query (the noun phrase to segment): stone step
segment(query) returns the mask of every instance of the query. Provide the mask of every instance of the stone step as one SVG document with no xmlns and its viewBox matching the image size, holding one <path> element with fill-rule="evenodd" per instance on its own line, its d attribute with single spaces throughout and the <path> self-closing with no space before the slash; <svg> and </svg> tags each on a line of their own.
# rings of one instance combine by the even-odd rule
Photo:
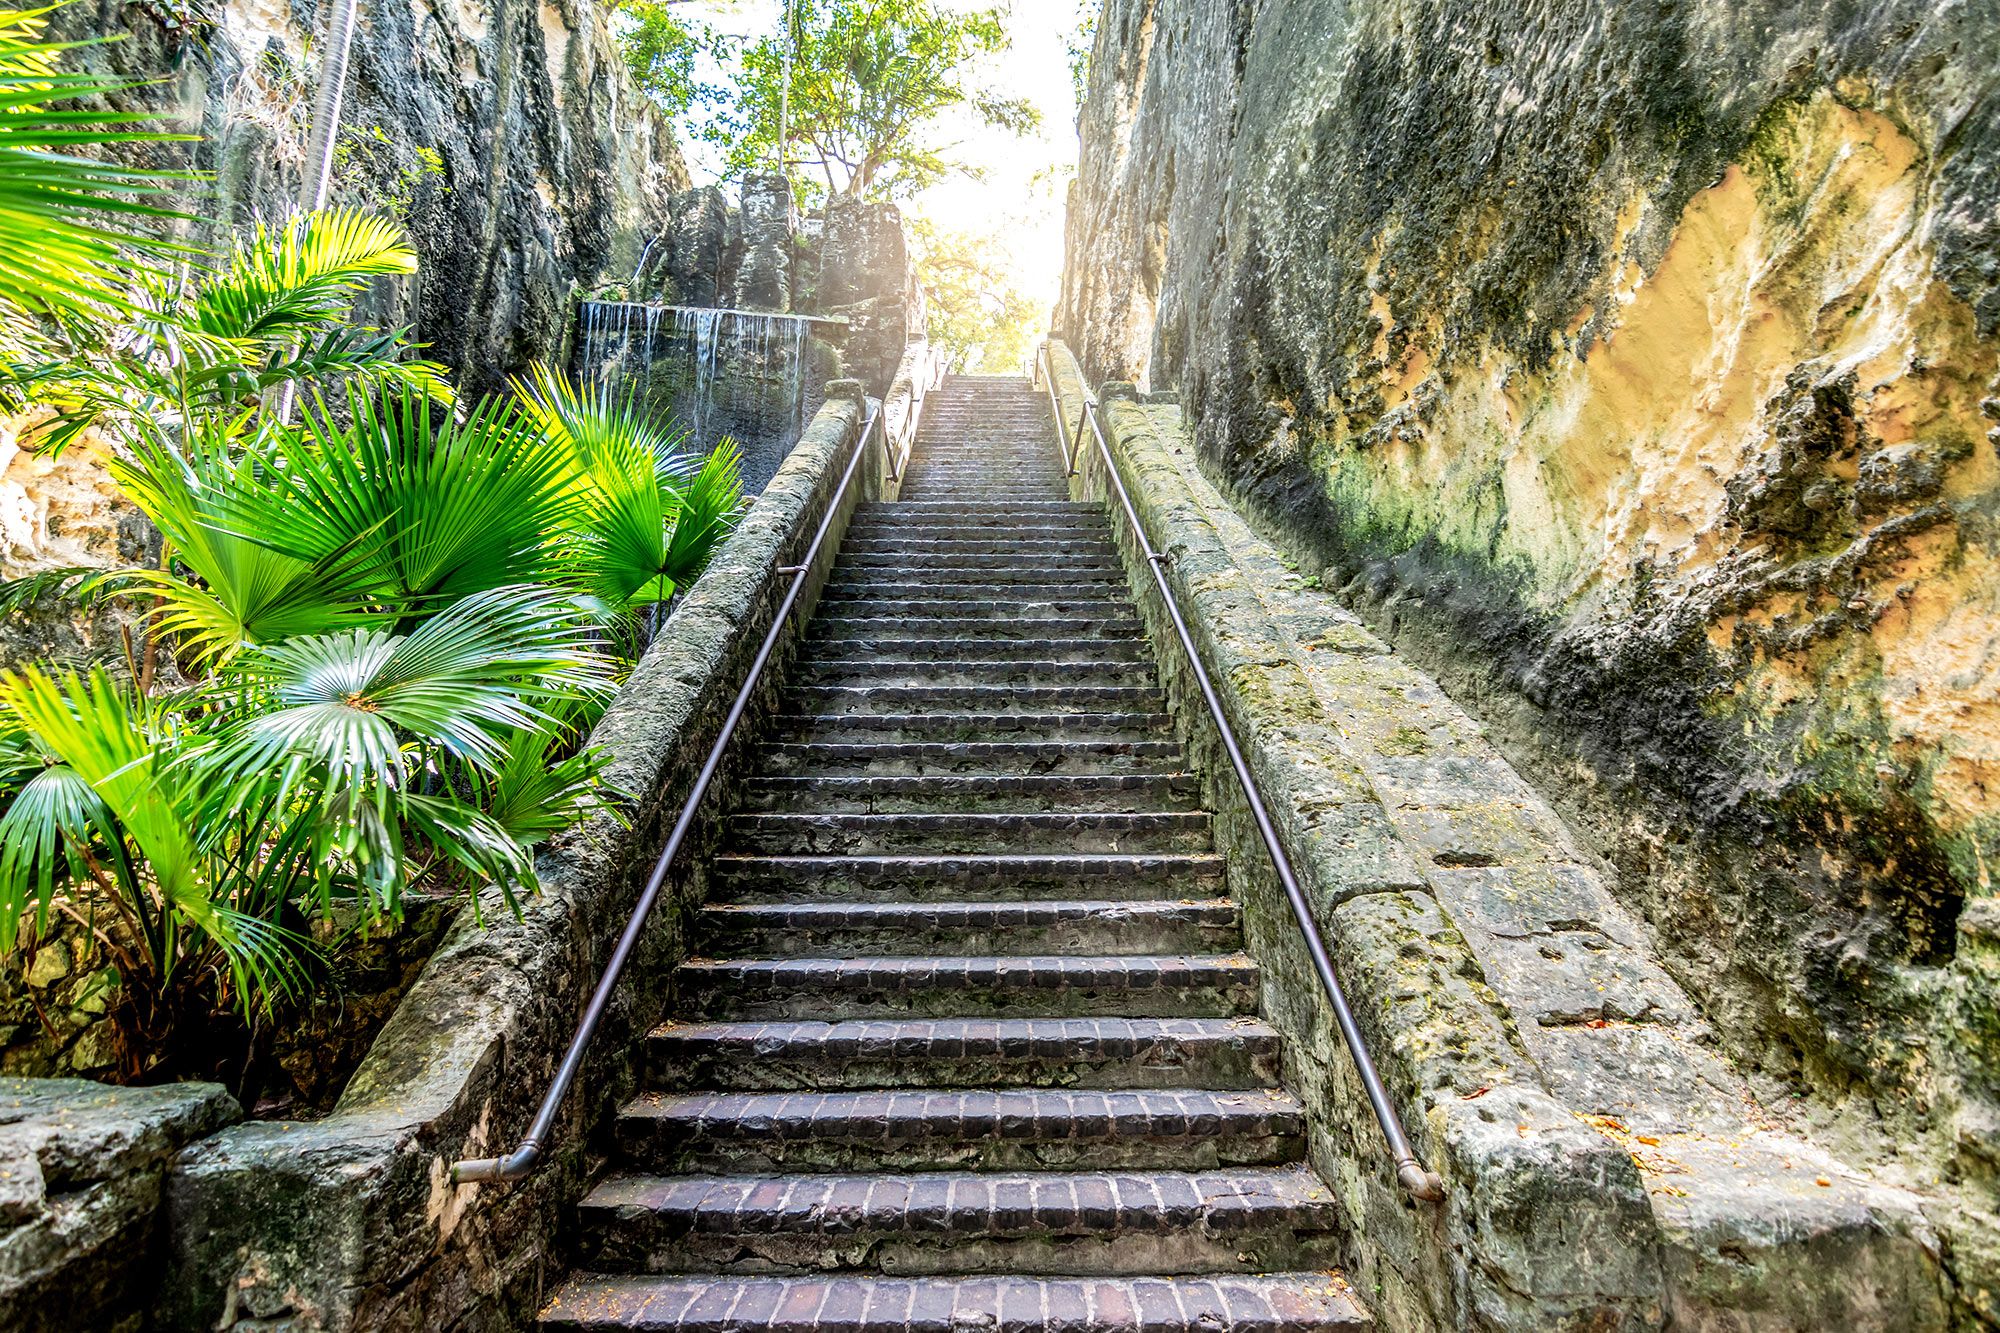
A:
<svg viewBox="0 0 2000 1333">
<path fill-rule="evenodd" d="M 1052 661 L 1114 664 L 1133 663 L 1154 664 L 1146 641 L 1138 637 L 1075 637 L 1045 638 L 997 637 L 991 635 L 956 637 L 892 637 L 864 638 L 857 635 L 816 639 L 808 650 L 810 663 L 815 666 L 826 659 L 836 657 L 851 661 L 989 663 Z M 907 627 L 897 626 L 897 633 L 907 635 Z"/>
<path fill-rule="evenodd" d="M 865 1170 L 970 1171 L 1173 1168 L 1199 1170 L 1297 1161 L 1303 1150 L 1304 1108 L 1282 1090 L 974 1088 L 788 1092 L 641 1092 L 618 1111 L 613 1132 L 621 1163 L 644 1171 L 755 1173 Z"/>
<path fill-rule="evenodd" d="M 1104 813 L 1186 811 L 1195 810 L 1200 787 L 1192 774 L 1169 773 L 977 774 L 887 775 L 820 774 L 759 776 L 746 781 L 738 809 L 745 812 L 845 814 L 1053 812 Z"/>
<path fill-rule="evenodd" d="M 919 661 L 819 656 L 802 663 L 796 678 L 801 684 L 844 687 L 998 685 L 1052 686 L 1154 686 L 1158 672 L 1150 661 L 1090 661 L 1025 659 L 990 661 L 951 659 Z"/>
<path fill-rule="evenodd" d="M 1107 538 L 1050 538 L 1023 534 L 1002 536 L 969 536 L 915 537 L 893 536 L 851 536 L 841 545 L 841 557 L 902 558 L 921 565 L 931 558 L 956 561 L 993 556 L 993 562 L 1003 564 L 1028 559 L 1058 562 L 1073 558 L 1094 558 L 1116 561 L 1118 548 Z"/>
<path fill-rule="evenodd" d="M 1044 582 L 1123 582 L 1125 577 L 1122 565 L 1111 559 L 1093 556 L 1047 557 L 1017 554 L 979 559 L 956 555 L 914 560 L 908 552 L 865 557 L 843 553 L 833 572 L 832 583 L 903 583 L 998 584 Z"/>
<path fill-rule="evenodd" d="M 687 1176 L 617 1174 L 601 1182 L 579 1205 L 583 1262 L 591 1268 L 626 1271 L 825 1272 L 879 1269 L 901 1275 L 1213 1273 L 1305 1269 L 1331 1263 L 1341 1214 L 1329 1190 L 1307 1169 L 1189 1169 L 1138 1173 L 1039 1171 L 999 1174 L 952 1171 L 887 1174 L 825 1174 L 769 1178 L 734 1174 Z M 892 1100 L 902 1094 L 860 1094 Z"/>
<path fill-rule="evenodd" d="M 1136 613 L 1129 600 L 1077 595 L 1020 600 L 1000 597 L 977 599 L 908 598 L 899 600 L 841 598 L 820 604 L 824 614 L 844 619 L 891 620 L 907 626 L 912 632 L 927 633 L 937 631 L 937 622 L 980 622 L 991 625 L 1034 624 L 1041 630 L 1050 621 L 1102 623 L 1124 634 L 1137 624 Z"/>
<path fill-rule="evenodd" d="M 1050 812 L 1046 811 L 897 813 L 893 814 L 800 812 L 734 814 L 727 821 L 731 850 L 752 854 L 837 855 L 1076 852 L 1089 853 L 1203 851 L 1211 846 L 1210 816 L 1204 811 L 1127 810 L 1117 811 Z"/>
<path fill-rule="evenodd" d="M 797 1276 L 612 1276 L 585 1274 L 569 1279 L 539 1316 L 546 1330 L 661 1330 L 676 1333 L 923 1333 L 1043 1333 L 1367 1333 L 1373 1323 L 1344 1280 L 1329 1272 L 1164 1278 Z"/>
<path fill-rule="evenodd" d="M 1241 947 L 1241 919 L 1232 900 L 1136 900 L 1123 899 L 930 902 L 791 901 L 763 904 L 709 903 L 699 910 L 697 952 L 715 958 L 923 956 L 1014 953 L 1067 954 L 1089 956 L 1215 953 Z"/>
<path fill-rule="evenodd" d="M 1040 520 L 1062 518 L 1079 514 L 1104 518 L 1102 506 L 1094 501 L 1040 500 L 1023 505 L 1008 501 L 959 500 L 940 502 L 901 499 L 894 501 L 879 501 L 858 506 L 858 513 L 872 517 L 892 514 L 905 519 L 919 519 L 946 525 L 956 524 L 962 520 L 984 518 L 1002 520 L 1011 525 L 1029 526 Z"/>
<path fill-rule="evenodd" d="M 756 771 L 768 776 L 809 776 L 842 773 L 875 777 L 1005 774 L 1181 773 L 1185 762 L 1178 742 L 1162 740 L 1090 741 L 831 742 L 767 744 L 758 751 Z"/>
<path fill-rule="evenodd" d="M 1107 519 L 1101 512 L 1082 512 L 1062 518 L 1042 517 L 1027 523 L 996 514 L 977 519 L 933 520 L 913 515 L 887 518 L 870 515 L 864 508 L 847 529 L 847 540 L 928 541 L 1066 542 L 1084 540 L 1109 542 L 1112 533 Z"/>
<path fill-rule="evenodd" d="M 835 686 L 801 685 L 786 688 L 782 702 L 789 714 L 898 716 L 927 713 L 1042 716 L 1050 714 L 1159 713 L 1165 700 L 1157 686 L 1067 684 L 1043 686 L 1017 685 L 893 685 Z"/>
<path fill-rule="evenodd" d="M 1232 1089 L 1271 1087 L 1279 1081 L 1280 1040 L 1275 1031 L 1258 1019 L 1240 1018 L 936 1019 L 666 1024 L 648 1037 L 648 1067 L 653 1086 L 670 1089 L 725 1088 L 744 1090 L 910 1087 L 1047 1086 L 1118 1088 L 1197 1087 Z"/>
<path fill-rule="evenodd" d="M 879 640 L 895 636 L 954 636 L 986 642 L 1014 640 L 1042 642 L 1052 639 L 1083 639 L 1141 642 L 1142 626 L 1130 611 L 1115 616 L 1083 615 L 999 618 L 931 618 L 914 627 L 907 617 L 885 617 L 862 614 L 842 615 L 830 607 L 812 619 L 808 643 L 841 643 L 852 639 Z"/>
<path fill-rule="evenodd" d="M 1128 588 L 1122 573 L 1067 579 L 1055 575 L 1030 582 L 1012 576 L 958 579 L 912 571 L 895 581 L 854 576 L 832 578 L 821 593 L 821 605 L 830 606 L 864 600 L 905 603 L 914 602 L 954 603 L 968 601 L 1003 606 L 1026 603 L 1065 602 L 1090 603 L 1101 609 L 1110 602 L 1130 608 Z"/>
<path fill-rule="evenodd" d="M 816 900 L 933 902 L 1071 899 L 1199 899 L 1225 896 L 1222 858 L 1214 853 L 903 856 L 748 856 L 730 852 L 712 858 L 714 900 L 736 902 Z"/>
<path fill-rule="evenodd" d="M 1043 742 L 1156 740 L 1171 737 L 1171 718 L 1162 712 L 1127 711 L 1059 714 L 1004 714 L 957 712 L 907 713 L 783 714 L 774 719 L 772 738 L 801 742 L 828 741 L 836 742 L 903 741 L 949 743 L 1022 740 Z"/>
<path fill-rule="evenodd" d="M 1141 1017 L 1172 1016 L 1226 1017 L 1254 1012 L 1258 1001 L 1258 969 L 1246 955 L 1180 956 L 961 956 L 928 958 L 689 960 L 677 972 L 685 1013 L 712 1018 L 840 1019 L 879 1016 Z"/>
</svg>

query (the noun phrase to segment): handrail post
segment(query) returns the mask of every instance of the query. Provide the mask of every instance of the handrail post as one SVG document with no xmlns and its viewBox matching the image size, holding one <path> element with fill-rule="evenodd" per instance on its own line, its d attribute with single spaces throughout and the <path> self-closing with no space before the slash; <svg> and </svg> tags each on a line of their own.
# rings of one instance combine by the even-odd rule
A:
<svg viewBox="0 0 2000 1333">
<path fill-rule="evenodd" d="M 731 741 L 816 562 L 817 557 L 883 415 L 879 406 L 867 412 L 848 462 L 814 534 L 798 564 L 786 567 L 793 575 L 754 658 L 627 923 L 621 933 L 561 1063 L 526 1134 L 514 1152 L 496 1157 L 456 1161 L 450 1171 L 454 1184 L 514 1181 L 526 1177 L 538 1166 L 562 1106 L 581 1069 L 587 1050 L 668 878 L 671 865 L 692 826 Z"/>
<path fill-rule="evenodd" d="M 1097 402 L 1086 391 L 1080 419 L 1095 437 L 1109 487 L 1116 496 L 1156 586 L 1222 744 L 1276 872 L 1370 1106 L 1393 1159 L 1399 1184 L 1413 1198 L 1436 1203 L 1444 1198 L 1443 1181 L 1417 1158 L 1347 999 L 1305 895 L 1189 629 L 1164 570 L 1169 558 L 1153 547 L 1120 474 L 1099 419 Z M 1042 355 L 1052 403 L 1057 403 L 1049 343 L 1043 342 Z M 1081 425 L 1077 453 L 1081 453 Z"/>
</svg>

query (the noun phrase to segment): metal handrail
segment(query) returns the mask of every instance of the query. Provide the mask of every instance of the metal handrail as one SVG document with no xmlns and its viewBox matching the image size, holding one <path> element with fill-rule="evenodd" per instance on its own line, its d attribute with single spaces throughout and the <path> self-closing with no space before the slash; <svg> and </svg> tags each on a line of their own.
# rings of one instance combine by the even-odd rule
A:
<svg viewBox="0 0 2000 1333">
<path fill-rule="evenodd" d="M 512 1153 L 497 1157 L 460 1160 L 450 1169 L 453 1183 L 522 1180 L 538 1166 L 563 1103 L 581 1068 L 584 1056 L 666 881 L 671 863 L 693 825 L 702 802 L 721 765 L 726 750 L 799 597 L 882 416 L 879 405 L 868 412 L 849 462 L 800 563 L 778 569 L 793 576 L 763 641 L 734 700 L 626 926 L 620 936 L 565 1055 L 529 1129 Z"/>
<path fill-rule="evenodd" d="M 1200 655 L 1164 572 L 1168 557 L 1152 547 L 1116 465 L 1098 417 L 1096 400 L 1085 390 L 1081 418 L 1094 435 L 1107 475 L 1155 582 L 1278 876 L 1373 1112 L 1395 1163 L 1399 1184 L 1413 1198 L 1434 1202 L 1444 1198 L 1442 1179 L 1417 1159 L 1350 1007 L 1304 893 Z M 1048 344 L 1043 344 L 1039 360 L 1061 430 L 1062 421 Z M 1070 459 L 1070 475 L 1075 476 L 1075 458 Z"/>
<path fill-rule="evenodd" d="M 1049 358 L 1049 344 L 1045 341 L 1038 350 L 1033 365 L 1040 372 L 1049 400 L 1052 417 L 1058 429 L 1059 445 L 1065 464 L 1065 475 L 1072 478 L 1076 476 L 1081 453 L 1081 415 L 1074 448 L 1071 443 L 1072 436 L 1063 413 L 1055 384 L 1052 365 Z"/>
</svg>

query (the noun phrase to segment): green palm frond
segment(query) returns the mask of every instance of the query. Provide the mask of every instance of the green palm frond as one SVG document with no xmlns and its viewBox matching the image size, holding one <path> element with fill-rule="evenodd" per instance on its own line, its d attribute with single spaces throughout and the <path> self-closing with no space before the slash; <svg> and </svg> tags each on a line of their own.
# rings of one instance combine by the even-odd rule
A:
<svg viewBox="0 0 2000 1333">
<path fill-rule="evenodd" d="M 50 42 L 45 38 L 50 8 L 0 10 L 0 305 L 35 316 L 70 310 L 128 310 L 133 267 L 187 249 L 154 234 L 158 222 L 187 217 L 169 206 L 173 191 L 193 178 L 186 174 L 134 168 L 77 155 L 72 149 L 128 143 L 186 140 L 192 137 L 138 129 L 150 116 L 72 104 L 103 99 L 141 86 L 128 80 L 61 70 L 62 55 L 79 44 Z M 25 326 L 9 318 L 12 351 L 33 336 Z"/>
<path fill-rule="evenodd" d="M 656 427 L 630 396 L 616 397 L 604 386 L 581 391 L 560 373 L 538 364 L 531 378 L 512 383 L 525 413 L 553 440 L 567 446 L 574 471 L 577 505 L 569 551 L 578 585 L 614 612 L 671 598 L 676 588 L 697 577 L 741 509 L 740 451 L 728 440 L 707 456 L 682 451 L 686 435 Z"/>
<path fill-rule="evenodd" d="M 200 284 L 192 312 L 194 326 L 211 337 L 269 343 L 306 336 L 324 326 L 341 323 L 355 300 L 374 277 L 414 273 L 418 260 L 403 230 L 392 220 L 360 210 L 329 210 L 298 215 L 279 225 L 260 224 L 232 250 L 223 271 Z"/>
<path fill-rule="evenodd" d="M 246 511 L 291 510 L 286 479 L 248 460 L 232 462 L 223 452 L 207 448 L 183 454 L 142 434 L 133 441 L 128 454 L 110 461 L 113 478 L 162 533 L 177 562 L 198 576 L 195 583 L 162 569 L 124 571 L 125 587 L 142 586 L 159 596 L 163 607 L 156 628 L 184 639 L 197 661 L 224 660 L 245 646 L 274 643 L 299 634 L 323 634 L 351 626 L 385 623 L 389 616 L 369 603 L 365 589 L 355 585 L 365 557 L 356 542 L 339 534 L 307 533 L 289 546 L 268 536 L 250 536 L 239 523 Z"/>
<path fill-rule="evenodd" d="M 229 766 L 239 774 L 270 773 L 315 774 L 334 791 L 350 793 L 350 805 L 367 798 L 384 811 L 406 796 L 411 764 L 432 749 L 487 770 L 504 761 L 511 732 L 551 727 L 548 708 L 579 694 L 602 694 L 612 687 L 608 666 L 588 645 L 573 609 L 562 595 L 548 588 L 491 589 L 462 599 L 403 636 L 376 629 L 300 637 L 241 653 L 227 669 L 232 681 L 270 702 L 238 725 L 226 744 Z"/>
<path fill-rule="evenodd" d="M 377 401 L 355 392 L 347 398 L 351 423 L 342 427 L 323 403 L 308 408 L 304 434 L 279 442 L 279 454 L 293 490 L 276 503 L 247 506 L 237 517 L 237 530 L 287 550 L 356 548 L 363 587 L 407 613 L 428 612 L 466 595 L 512 584 L 553 581 L 558 569 L 558 541 L 574 504 L 564 455 L 501 399 L 483 401 L 461 420 L 442 412 L 421 392 L 406 388 Z"/>
</svg>

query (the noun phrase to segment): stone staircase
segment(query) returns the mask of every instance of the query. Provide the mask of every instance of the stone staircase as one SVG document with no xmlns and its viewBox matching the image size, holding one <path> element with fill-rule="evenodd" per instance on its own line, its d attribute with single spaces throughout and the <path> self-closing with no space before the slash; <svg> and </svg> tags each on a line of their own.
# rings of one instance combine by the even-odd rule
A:
<svg viewBox="0 0 2000 1333">
<path fill-rule="evenodd" d="M 1371 1320 L 1331 1265 L 1342 1230 L 1331 1192 L 1303 1160 L 1304 1109 L 1278 1085 L 1279 1038 L 1256 1017 L 1259 987 L 1192 775 L 1186 774 L 1102 511 L 1067 499 L 1042 398 L 1017 380 L 956 377 L 932 397 L 901 500 L 858 513 L 715 867 L 716 890 L 678 984 L 680 1018 L 649 1035 L 646 1088 L 618 1115 L 613 1169 L 579 1206 L 574 1249 L 579 1271 L 543 1310 L 543 1328 L 1106 1331 L 1141 1333 L 1367 1329 Z"/>
</svg>

